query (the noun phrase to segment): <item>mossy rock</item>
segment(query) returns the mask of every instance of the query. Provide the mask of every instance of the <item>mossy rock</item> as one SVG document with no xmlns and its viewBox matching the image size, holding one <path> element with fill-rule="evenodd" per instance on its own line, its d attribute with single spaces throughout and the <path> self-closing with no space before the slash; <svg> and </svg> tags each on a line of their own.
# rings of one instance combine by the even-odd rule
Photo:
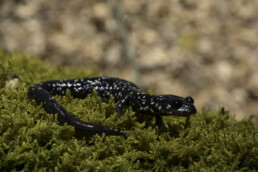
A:
<svg viewBox="0 0 258 172">
<path fill-rule="evenodd" d="M 185 125 L 185 118 L 173 116 L 167 116 L 164 120 L 168 130 L 159 130 L 154 125 L 154 119 L 147 116 L 138 117 L 129 107 L 124 115 L 120 120 L 114 111 L 116 104 L 112 101 L 104 103 L 94 94 L 82 100 L 78 99 L 72 99 L 68 92 L 66 97 L 57 97 L 58 102 L 77 117 L 86 121 L 97 123 L 109 128 L 127 132 L 127 137 L 98 135 L 90 136 L 80 136 L 75 133 L 73 127 L 66 125 L 60 125 L 56 118 L 45 112 L 43 108 L 27 98 L 27 86 L 46 80 L 79 78 L 99 75 L 95 69 L 88 70 L 71 68 L 58 66 L 50 67 L 37 58 L 29 58 L 23 54 L 5 54 L 1 51 L 0 56 L 1 69 L 0 78 L 1 83 L 0 92 L 1 96 L 0 103 L 0 171 L 258 171 L 257 124 L 252 122 L 251 118 L 237 121 L 223 108 L 217 112 L 212 112 L 208 110 L 203 110 L 190 118 L 189 125 Z M 17 80 L 14 84 L 10 84 L 13 80 Z"/>
</svg>

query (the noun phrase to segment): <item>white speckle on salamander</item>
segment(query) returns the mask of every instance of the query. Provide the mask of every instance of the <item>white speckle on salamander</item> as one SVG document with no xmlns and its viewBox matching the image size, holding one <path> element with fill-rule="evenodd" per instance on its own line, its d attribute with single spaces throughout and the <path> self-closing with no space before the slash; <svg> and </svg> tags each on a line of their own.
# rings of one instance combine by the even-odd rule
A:
<svg viewBox="0 0 258 172">
<path fill-rule="evenodd" d="M 149 106 L 145 106 L 144 109 L 145 111 L 149 109 Z"/>
<path fill-rule="evenodd" d="M 62 87 L 66 87 L 66 83 L 60 83 L 61 88 Z"/>
</svg>

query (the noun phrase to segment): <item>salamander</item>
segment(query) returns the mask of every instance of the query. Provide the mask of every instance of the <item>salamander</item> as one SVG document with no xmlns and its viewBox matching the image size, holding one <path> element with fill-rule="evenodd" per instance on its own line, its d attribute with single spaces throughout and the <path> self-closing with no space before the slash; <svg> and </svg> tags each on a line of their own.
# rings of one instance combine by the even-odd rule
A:
<svg viewBox="0 0 258 172">
<path fill-rule="evenodd" d="M 95 90 L 98 96 L 103 100 L 109 100 L 112 94 L 114 100 L 117 104 L 116 111 L 120 118 L 123 114 L 123 109 L 126 107 L 131 106 L 133 110 L 137 113 L 151 115 L 156 118 L 156 125 L 160 127 L 165 126 L 161 117 L 167 115 L 188 116 L 196 113 L 196 109 L 194 105 L 194 99 L 189 96 L 184 98 L 176 95 L 153 95 L 143 92 L 138 86 L 131 82 L 122 79 L 109 77 L 88 77 L 90 78 L 85 78 L 65 80 L 52 80 L 43 82 L 30 86 L 27 93 L 29 99 L 35 100 L 38 104 L 42 103 L 43 107 L 47 113 L 53 114 L 57 114 L 57 118 L 60 123 L 66 123 L 74 127 L 76 132 L 83 134 L 89 134 L 91 135 L 104 133 L 107 135 L 123 135 L 126 133 L 109 129 L 97 124 L 83 121 L 75 117 L 64 109 L 54 98 L 55 95 L 66 96 L 66 90 L 70 90 L 72 98 L 84 98 Z"/>
</svg>

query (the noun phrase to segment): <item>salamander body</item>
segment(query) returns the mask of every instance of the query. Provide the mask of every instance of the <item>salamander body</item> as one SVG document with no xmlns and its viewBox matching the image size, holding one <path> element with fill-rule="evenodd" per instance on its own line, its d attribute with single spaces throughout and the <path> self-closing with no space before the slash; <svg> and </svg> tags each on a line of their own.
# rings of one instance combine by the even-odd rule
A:
<svg viewBox="0 0 258 172">
<path fill-rule="evenodd" d="M 70 90 L 72 98 L 85 98 L 87 95 L 92 94 L 93 90 L 96 90 L 98 96 L 104 101 L 110 99 L 111 94 L 113 96 L 114 100 L 117 104 L 116 111 L 119 117 L 121 117 L 123 113 L 123 109 L 126 107 L 131 106 L 133 110 L 137 113 L 152 115 L 156 117 L 156 123 L 159 127 L 164 126 L 161 116 L 168 115 L 188 116 L 196 113 L 196 110 L 193 98 L 189 96 L 185 98 L 173 95 L 151 95 L 144 92 L 137 86 L 131 82 L 122 79 L 109 77 L 91 77 L 87 78 L 66 80 L 54 80 L 42 82 L 31 86 L 28 89 L 28 97 L 35 100 L 38 104 L 42 103 L 45 110 L 49 113 L 58 115 L 58 121 L 62 123 L 66 123 L 69 125 L 74 126 L 76 132 L 84 134 L 99 134 L 104 133 L 107 135 L 124 135 L 124 132 L 115 131 L 96 124 L 83 121 L 75 117 L 69 113 L 57 102 L 53 96 L 57 95 L 64 96 L 66 95 L 66 89 Z"/>
</svg>

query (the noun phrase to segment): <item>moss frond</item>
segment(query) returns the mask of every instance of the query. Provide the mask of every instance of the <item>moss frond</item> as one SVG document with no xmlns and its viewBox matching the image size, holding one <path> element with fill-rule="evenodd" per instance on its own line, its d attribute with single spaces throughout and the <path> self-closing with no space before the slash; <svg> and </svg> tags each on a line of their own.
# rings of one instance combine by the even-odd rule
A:
<svg viewBox="0 0 258 172">
<path fill-rule="evenodd" d="M 168 130 L 160 131 L 154 126 L 151 118 L 139 117 L 129 107 L 120 120 L 114 111 L 116 104 L 111 101 L 105 103 L 95 94 L 82 100 L 71 98 L 69 91 L 65 97 L 56 97 L 59 103 L 63 105 L 67 110 L 79 118 L 88 121 L 100 124 L 109 128 L 125 131 L 127 136 L 123 137 L 99 135 L 80 137 L 76 136 L 73 128 L 65 124 L 61 126 L 56 118 L 45 112 L 43 108 L 27 98 L 27 90 L 28 86 L 45 80 L 79 78 L 99 75 L 95 70 L 74 69 L 58 66 L 50 68 L 36 58 L 30 58 L 23 54 L 12 54 L 8 55 L 0 52 L 1 76 L 7 76 L 11 71 L 17 75 L 19 79 L 16 87 L 1 86 L 0 91 L 0 171 L 70 171 L 195 171 L 230 171 L 258 171 L 258 163 L 257 124 L 252 122 L 251 118 L 237 121 L 223 108 L 217 112 L 204 110 L 191 117 L 189 126 L 185 127 L 185 119 L 178 117 L 164 117 Z M 5 77 L 1 82 L 5 83 L 9 77 Z M 148 120 L 144 122 L 141 118 Z"/>
</svg>

